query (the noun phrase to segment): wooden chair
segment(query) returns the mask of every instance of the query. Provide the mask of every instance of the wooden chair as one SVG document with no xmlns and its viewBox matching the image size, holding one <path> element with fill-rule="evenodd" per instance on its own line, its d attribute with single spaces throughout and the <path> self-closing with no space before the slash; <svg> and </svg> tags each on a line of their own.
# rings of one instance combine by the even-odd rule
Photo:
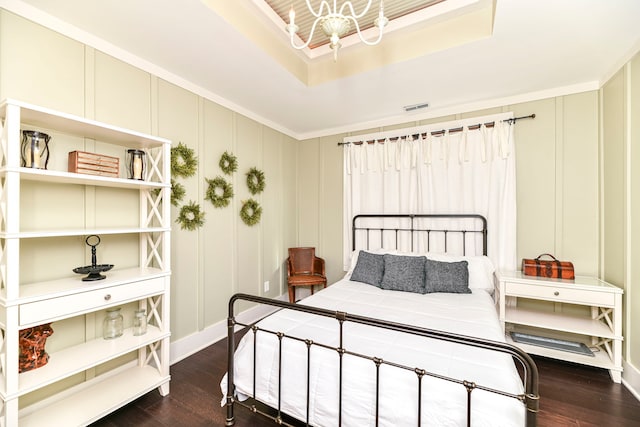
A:
<svg viewBox="0 0 640 427">
<path fill-rule="evenodd" d="M 299 248 L 288 248 L 289 256 L 287 260 L 287 279 L 288 283 L 289 299 L 291 303 L 295 303 L 295 286 L 310 286 L 312 295 L 314 292 L 314 286 L 321 285 L 326 289 L 327 281 L 325 271 L 325 262 L 322 258 L 315 256 L 315 248 L 311 247 L 303 247 Z"/>
</svg>

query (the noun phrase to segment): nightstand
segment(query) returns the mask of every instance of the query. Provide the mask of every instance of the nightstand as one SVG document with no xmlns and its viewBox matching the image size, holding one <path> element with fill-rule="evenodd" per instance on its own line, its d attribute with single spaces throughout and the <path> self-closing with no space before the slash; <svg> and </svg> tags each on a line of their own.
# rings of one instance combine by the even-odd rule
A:
<svg viewBox="0 0 640 427">
<path fill-rule="evenodd" d="M 528 353 L 603 368 L 609 370 L 612 380 L 617 383 L 621 382 L 622 364 L 622 289 L 594 277 L 578 276 L 573 280 L 553 279 L 523 275 L 520 271 L 510 272 L 496 272 L 496 285 L 495 296 L 501 324 L 508 340 Z M 593 355 L 557 349 L 557 343 L 581 343 L 591 350 Z M 520 337 L 535 338 L 539 342 L 534 345 L 522 342 L 513 342 L 511 332 L 520 332 Z"/>
</svg>

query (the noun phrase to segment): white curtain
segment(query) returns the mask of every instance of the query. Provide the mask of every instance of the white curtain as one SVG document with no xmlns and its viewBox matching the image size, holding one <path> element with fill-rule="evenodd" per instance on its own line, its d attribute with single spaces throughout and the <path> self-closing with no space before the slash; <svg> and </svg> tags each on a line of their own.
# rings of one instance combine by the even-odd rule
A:
<svg viewBox="0 0 640 427">
<path fill-rule="evenodd" d="M 512 122 L 508 122 L 513 113 L 489 116 L 345 138 L 344 157 L 344 265 L 347 270 L 352 249 L 351 234 L 352 217 L 359 214 L 418 214 L 441 213 L 480 214 L 488 219 L 488 254 L 497 269 L 516 270 L 516 211 L 515 148 Z M 491 122 L 496 123 L 493 128 L 484 125 Z M 463 130 L 456 132 L 448 131 L 459 128 Z M 479 124 L 479 129 L 469 129 Z M 431 134 L 443 130 L 442 134 Z"/>
</svg>

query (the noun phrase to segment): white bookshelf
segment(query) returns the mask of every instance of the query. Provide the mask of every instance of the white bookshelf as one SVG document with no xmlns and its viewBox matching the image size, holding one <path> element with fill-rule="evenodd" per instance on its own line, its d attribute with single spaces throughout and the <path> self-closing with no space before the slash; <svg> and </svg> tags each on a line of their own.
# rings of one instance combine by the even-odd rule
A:
<svg viewBox="0 0 640 427">
<path fill-rule="evenodd" d="M 5 342 L 0 351 L 0 404 L 0 426 L 18 426 L 87 425 L 157 387 L 161 395 L 169 394 L 170 282 L 170 140 L 9 99 L 0 103 L 0 236 L 0 324 Z M 148 160 L 145 180 L 79 174 L 66 171 L 23 168 L 20 161 L 21 129 L 43 129 L 119 147 L 145 150 Z M 30 282 L 20 277 L 21 258 L 29 258 L 29 251 L 21 251 L 21 243 L 28 239 L 44 239 L 55 243 L 57 239 L 94 235 L 102 236 L 137 235 L 134 251 L 139 251 L 137 267 L 121 268 L 117 266 L 105 273 L 106 279 L 93 282 L 82 282 L 82 276 L 70 271 L 68 276 Z M 125 213 L 139 224 L 131 226 L 128 219 L 125 226 L 92 224 L 59 229 L 53 224 L 20 224 L 21 199 L 40 184 L 58 184 L 52 191 L 70 186 L 111 188 L 138 195 L 138 210 Z M 88 335 L 80 342 L 49 352 L 49 363 L 39 368 L 18 374 L 19 331 L 26 328 L 69 319 L 91 319 L 93 325 L 100 323 L 99 314 L 107 308 L 127 304 L 146 309 L 149 326 L 146 335 L 136 336 L 127 328 L 122 337 L 110 340 Z M 44 397 L 28 405 L 20 404 L 21 397 L 83 373 L 86 380 L 73 386 L 55 387 Z M 86 209 L 87 206 L 66 206 L 62 201 L 56 210 Z M 95 369 L 109 364 L 106 372 L 95 376 Z M 132 357 L 121 357 L 136 353 L 135 361 L 125 362 Z"/>
</svg>

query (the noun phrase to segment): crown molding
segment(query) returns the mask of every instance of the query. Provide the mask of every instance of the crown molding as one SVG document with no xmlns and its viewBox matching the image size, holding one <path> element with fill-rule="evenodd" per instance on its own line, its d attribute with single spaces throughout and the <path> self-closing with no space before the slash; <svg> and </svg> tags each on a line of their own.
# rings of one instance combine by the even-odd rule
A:
<svg viewBox="0 0 640 427">
<path fill-rule="evenodd" d="M 515 95 L 513 96 L 490 99 L 471 103 L 455 105 L 434 109 L 429 106 L 429 111 L 419 110 L 421 112 L 391 116 L 384 119 L 358 123 L 351 125 L 322 130 L 316 132 L 300 133 L 293 137 L 299 140 L 304 140 L 361 131 L 368 129 L 395 125 L 414 121 L 418 122 L 422 120 L 441 117 L 454 114 L 463 114 L 469 112 L 510 105 L 585 92 L 600 89 L 599 81 L 592 81 L 583 83 Z"/>
</svg>

